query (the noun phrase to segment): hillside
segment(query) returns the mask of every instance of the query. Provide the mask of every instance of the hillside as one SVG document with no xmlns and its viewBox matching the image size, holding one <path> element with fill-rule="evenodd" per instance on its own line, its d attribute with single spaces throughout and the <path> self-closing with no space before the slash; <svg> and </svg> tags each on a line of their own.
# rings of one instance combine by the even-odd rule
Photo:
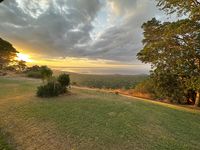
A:
<svg viewBox="0 0 200 150">
<path fill-rule="evenodd" d="M 144 74 L 138 75 L 120 75 L 116 74 L 112 75 L 98 75 L 86 74 L 82 74 L 67 72 L 70 76 L 72 85 L 85 86 L 85 87 L 98 88 L 116 89 L 132 89 L 139 83 L 144 80 L 149 76 Z M 62 71 L 58 71 L 54 70 L 54 75 L 57 75 L 63 73 Z"/>
<path fill-rule="evenodd" d="M 40 81 L 36 80 L 27 80 L 23 78 L 0 78 L 0 129 L 4 140 L 0 140 L 0 147 L 6 145 L 5 140 L 12 147 L 19 149 L 46 149 L 50 150 L 57 149 L 62 150 L 66 149 L 85 150 L 83 149 L 92 150 L 104 149 L 123 150 L 142 149 L 146 150 L 155 149 L 179 149 L 183 150 L 194 149 L 199 149 L 200 145 L 199 141 L 200 137 L 200 112 L 197 110 L 193 110 L 167 104 L 162 104 L 154 102 L 124 97 L 110 93 L 106 93 L 94 90 L 72 89 L 70 95 L 64 95 L 56 98 L 42 99 L 35 97 L 35 90 Z"/>
</svg>

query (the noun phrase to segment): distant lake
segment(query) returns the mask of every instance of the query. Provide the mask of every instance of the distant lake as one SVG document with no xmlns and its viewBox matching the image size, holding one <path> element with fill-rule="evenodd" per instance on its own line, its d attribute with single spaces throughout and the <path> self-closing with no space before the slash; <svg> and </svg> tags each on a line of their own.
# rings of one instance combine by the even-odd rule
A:
<svg viewBox="0 0 200 150">
<path fill-rule="evenodd" d="M 145 69 L 142 65 L 142 67 L 132 68 L 124 67 L 126 68 L 110 68 L 100 67 L 94 68 L 96 67 L 51 67 L 54 69 L 64 71 L 79 73 L 84 74 L 113 74 L 130 75 L 145 74 L 149 74 L 150 67 L 146 67 Z"/>
</svg>

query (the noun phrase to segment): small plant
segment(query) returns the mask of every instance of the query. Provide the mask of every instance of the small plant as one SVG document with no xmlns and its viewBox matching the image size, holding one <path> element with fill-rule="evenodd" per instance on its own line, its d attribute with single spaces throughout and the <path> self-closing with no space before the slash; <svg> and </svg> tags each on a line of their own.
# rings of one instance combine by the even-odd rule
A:
<svg viewBox="0 0 200 150">
<path fill-rule="evenodd" d="M 65 87 L 69 86 L 70 82 L 70 78 L 68 74 L 63 74 L 59 75 L 58 79 L 57 79 L 60 84 Z"/>
<path fill-rule="evenodd" d="M 69 75 L 65 74 L 61 74 L 57 79 L 57 81 L 55 77 L 51 77 L 48 81 L 47 84 L 43 85 L 38 87 L 37 92 L 37 96 L 40 97 L 54 97 L 67 92 L 67 87 L 69 86 L 70 82 L 70 80 Z"/>
<path fill-rule="evenodd" d="M 42 66 L 41 65 L 40 70 L 42 77 L 43 83 L 45 79 L 47 80 L 51 78 L 52 77 L 53 71 L 49 68 L 46 66 Z"/>
<path fill-rule="evenodd" d="M 60 83 L 53 81 L 51 81 L 46 84 L 38 87 L 37 92 L 37 96 L 40 97 L 53 97 L 57 96 L 62 93 L 62 85 L 61 87 Z"/>
<path fill-rule="evenodd" d="M 57 80 L 59 82 L 63 89 L 62 92 L 65 93 L 66 93 L 66 89 L 70 84 L 70 78 L 68 74 L 63 74 L 59 75 L 59 76 Z"/>
</svg>

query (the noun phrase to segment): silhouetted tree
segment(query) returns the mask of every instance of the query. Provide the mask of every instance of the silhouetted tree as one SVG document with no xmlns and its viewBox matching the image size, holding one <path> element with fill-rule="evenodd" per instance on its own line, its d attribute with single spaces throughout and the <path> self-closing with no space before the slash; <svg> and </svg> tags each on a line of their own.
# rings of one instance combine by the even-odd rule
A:
<svg viewBox="0 0 200 150">
<path fill-rule="evenodd" d="M 14 62 L 18 52 L 17 51 L 10 43 L 0 38 L 0 70 L 1 70 L 5 67 L 6 67 L 13 62 Z"/>
<path fill-rule="evenodd" d="M 27 68 L 26 63 L 27 62 L 20 60 L 22 61 L 18 61 L 17 65 L 16 65 L 19 71 L 21 72 L 25 70 Z"/>
</svg>

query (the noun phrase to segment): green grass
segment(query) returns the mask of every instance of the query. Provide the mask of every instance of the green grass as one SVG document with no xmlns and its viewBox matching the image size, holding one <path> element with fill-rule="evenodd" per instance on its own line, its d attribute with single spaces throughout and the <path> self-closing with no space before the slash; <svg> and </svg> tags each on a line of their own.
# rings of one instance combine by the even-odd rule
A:
<svg viewBox="0 0 200 150">
<path fill-rule="evenodd" d="M 121 150 L 128 149 L 126 150 L 138 149 L 153 150 L 151 149 L 160 150 L 164 149 L 185 150 L 198 150 L 200 146 L 200 112 L 172 105 L 155 103 L 147 101 L 132 99 L 109 93 L 76 89 L 72 89 L 72 94 L 68 96 L 61 96 L 56 98 L 42 99 L 32 96 L 23 103 L 18 103 L 14 106 L 8 102 L 7 107 L 14 107 L 13 111 L 17 116 L 28 120 L 31 118 L 35 120 L 39 123 L 53 123 L 61 136 L 65 136 L 69 138 L 73 144 L 74 149 L 87 150 L 111 149 L 115 150 L 117 149 Z M 18 86 L 12 89 L 16 91 L 15 95 L 20 91 L 22 96 L 28 93 L 34 92 L 35 85 L 29 81 L 22 82 L 7 80 L 9 79 L 0 79 L 0 84 L 9 87 L 13 84 L 17 84 Z M 9 92 L 5 94 L 0 93 L 2 97 L 10 96 Z M 6 112 L 11 109 L 5 109 Z"/>
<path fill-rule="evenodd" d="M 11 146 L 8 144 L 7 138 L 0 130 L 0 150 L 12 150 Z"/>
</svg>

